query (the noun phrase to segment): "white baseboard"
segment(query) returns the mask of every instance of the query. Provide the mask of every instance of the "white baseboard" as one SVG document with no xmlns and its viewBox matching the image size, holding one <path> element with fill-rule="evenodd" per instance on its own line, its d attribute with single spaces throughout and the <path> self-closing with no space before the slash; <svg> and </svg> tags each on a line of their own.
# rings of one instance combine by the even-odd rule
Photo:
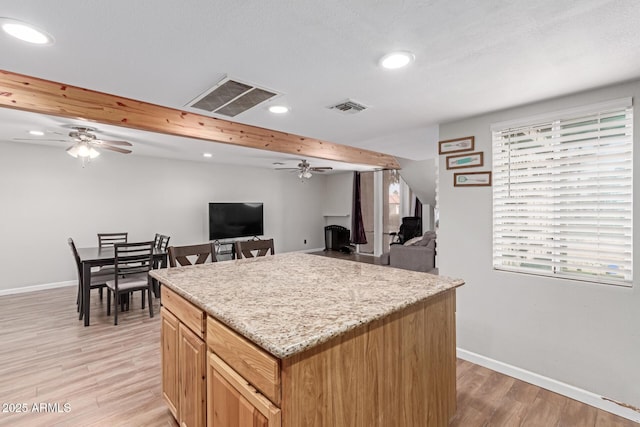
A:
<svg viewBox="0 0 640 427">
<path fill-rule="evenodd" d="M 565 396 L 619 416 L 636 422 L 640 422 L 640 413 L 631 409 L 606 399 L 599 395 L 541 375 L 480 355 L 457 347 L 457 357 L 473 363 L 518 379 L 537 386 Z"/>
<path fill-rule="evenodd" d="M 301 249 L 303 250 L 294 251 L 297 252 L 306 253 L 317 252 L 324 251 L 325 248 L 321 247 L 323 248 Z"/>
<path fill-rule="evenodd" d="M 67 281 L 36 285 L 7 289 L 0 289 L 0 296 L 32 292 L 43 290 L 65 287 L 72 286 L 78 286 L 78 280 L 73 280 L 71 281 Z"/>
</svg>

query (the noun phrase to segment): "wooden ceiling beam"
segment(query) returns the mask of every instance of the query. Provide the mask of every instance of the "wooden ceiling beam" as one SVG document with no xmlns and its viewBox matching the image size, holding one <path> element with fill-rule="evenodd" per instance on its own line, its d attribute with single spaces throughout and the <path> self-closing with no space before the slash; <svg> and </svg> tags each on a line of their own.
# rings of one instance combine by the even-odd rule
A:
<svg viewBox="0 0 640 427">
<path fill-rule="evenodd" d="M 0 70 L 0 106 L 27 111 L 137 129 L 258 149 L 297 155 L 373 166 L 386 169 L 400 169 L 399 165 L 394 156 L 372 151 L 234 122 L 170 108 L 50 81 Z"/>
</svg>

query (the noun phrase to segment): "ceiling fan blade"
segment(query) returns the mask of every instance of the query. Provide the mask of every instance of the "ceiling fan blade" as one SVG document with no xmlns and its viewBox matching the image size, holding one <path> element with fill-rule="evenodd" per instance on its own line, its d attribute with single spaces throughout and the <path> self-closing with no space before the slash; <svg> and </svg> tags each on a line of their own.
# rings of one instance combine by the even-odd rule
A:
<svg viewBox="0 0 640 427">
<path fill-rule="evenodd" d="M 113 146 L 105 145 L 99 145 L 98 148 L 105 149 L 121 153 L 126 154 L 128 154 L 132 152 L 133 151 L 129 150 Z"/>
<path fill-rule="evenodd" d="M 71 142 L 67 139 L 65 140 L 57 139 L 51 139 L 31 138 L 12 138 L 13 141 L 33 141 L 52 142 Z"/>
<path fill-rule="evenodd" d="M 322 172 L 327 170 L 331 170 L 334 168 L 330 167 L 312 167 L 309 169 L 313 171 Z"/>
<path fill-rule="evenodd" d="M 116 145 L 123 146 L 131 146 L 133 145 L 129 142 L 125 141 L 120 141 L 106 140 L 98 139 L 93 142 L 95 142 L 99 144 Z"/>
<path fill-rule="evenodd" d="M 285 170 L 296 171 L 300 169 L 298 168 L 276 168 L 273 170 Z"/>
</svg>

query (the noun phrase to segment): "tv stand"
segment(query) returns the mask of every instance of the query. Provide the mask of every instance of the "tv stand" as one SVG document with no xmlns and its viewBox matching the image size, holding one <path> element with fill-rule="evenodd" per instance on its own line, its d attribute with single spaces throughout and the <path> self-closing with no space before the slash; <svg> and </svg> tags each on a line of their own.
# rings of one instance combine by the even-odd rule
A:
<svg viewBox="0 0 640 427">
<path fill-rule="evenodd" d="M 218 240 L 214 240 L 213 243 L 216 253 L 216 258 L 219 260 L 225 260 L 228 255 L 230 260 L 236 259 L 235 245 L 235 241 L 228 241 L 222 242 Z M 222 259 L 220 259 L 220 256 L 225 257 Z"/>
</svg>

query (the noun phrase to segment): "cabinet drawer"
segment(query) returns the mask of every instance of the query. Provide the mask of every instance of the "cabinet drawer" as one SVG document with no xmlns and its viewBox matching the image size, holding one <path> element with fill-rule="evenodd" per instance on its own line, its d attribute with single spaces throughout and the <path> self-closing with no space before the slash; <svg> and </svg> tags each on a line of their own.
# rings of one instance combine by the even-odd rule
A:
<svg viewBox="0 0 640 427">
<path fill-rule="evenodd" d="M 205 316 L 204 312 L 165 286 L 161 287 L 161 297 L 162 305 L 197 335 L 201 338 L 204 338 L 205 325 Z"/>
<path fill-rule="evenodd" d="M 280 403 L 280 390 L 281 386 L 280 371 L 280 361 L 248 340 L 210 316 L 207 319 L 207 344 L 209 348 L 258 390 L 278 406 Z"/>
</svg>

